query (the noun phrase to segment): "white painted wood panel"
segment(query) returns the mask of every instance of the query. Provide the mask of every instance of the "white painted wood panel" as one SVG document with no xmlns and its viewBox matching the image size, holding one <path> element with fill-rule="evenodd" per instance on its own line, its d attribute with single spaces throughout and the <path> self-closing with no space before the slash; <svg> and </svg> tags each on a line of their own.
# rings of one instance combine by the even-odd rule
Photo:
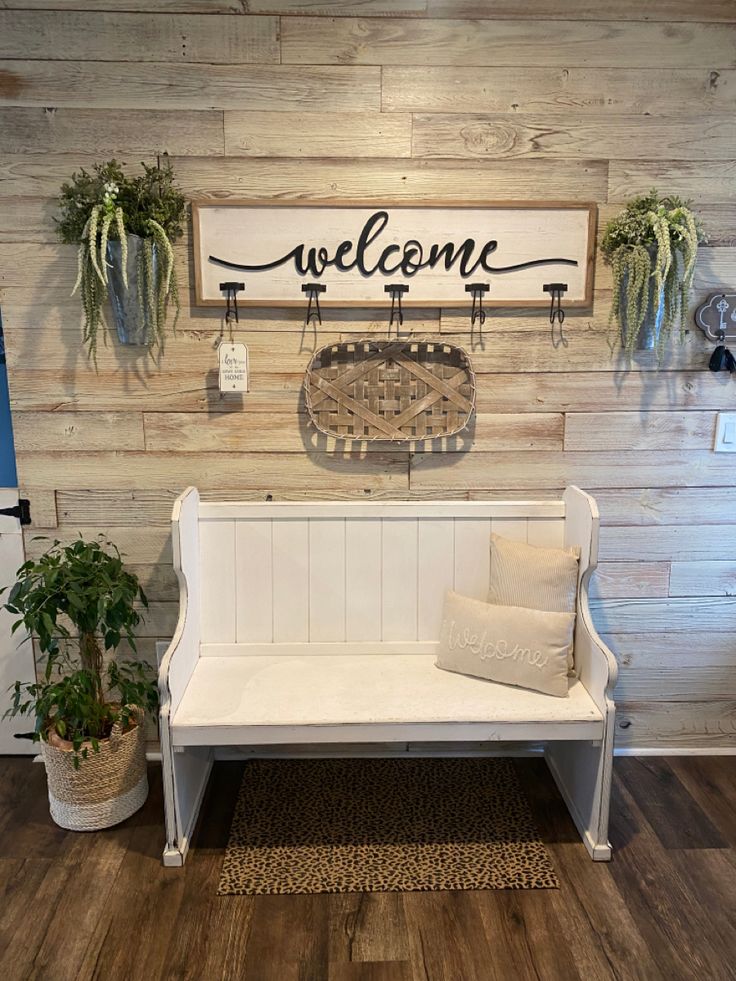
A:
<svg viewBox="0 0 736 981">
<path fill-rule="evenodd" d="M 491 521 L 487 518 L 457 518 L 455 522 L 455 543 L 454 566 L 455 590 L 460 594 L 484 601 L 487 600 L 490 576 L 490 545 Z"/>
<path fill-rule="evenodd" d="M 564 521 L 552 518 L 529 518 L 527 525 L 527 542 L 532 545 L 545 547 L 562 548 L 564 535 Z"/>
<path fill-rule="evenodd" d="M 528 534 L 528 524 L 526 518 L 493 518 L 491 532 L 508 539 L 519 542 L 526 543 Z"/>
<path fill-rule="evenodd" d="M 417 640 L 438 640 L 441 626 L 444 596 L 447 589 L 454 589 L 454 521 L 450 519 L 429 519 L 418 523 L 418 572 L 417 577 L 418 601 L 418 613 Z"/>
<path fill-rule="evenodd" d="M 346 641 L 379 641 L 381 636 L 382 602 L 382 521 L 377 518 L 359 518 L 346 522 L 345 530 L 346 564 L 345 570 L 346 586 Z"/>
<path fill-rule="evenodd" d="M 255 501 L 205 501 L 200 504 L 200 516 L 204 518 L 239 519 L 266 518 L 271 519 L 329 517 L 354 518 L 425 518 L 434 517 L 493 518 L 564 517 L 565 511 L 563 500 L 473 500 L 456 499 L 431 501 L 416 500 L 356 501 L 306 500 L 302 502 L 280 501 L 266 503 Z"/>
<path fill-rule="evenodd" d="M 287 519 L 274 521 L 272 530 L 273 594 L 273 642 L 306 642 L 309 638 L 309 528 L 307 520 Z"/>
<path fill-rule="evenodd" d="M 201 616 L 201 636 L 203 642 L 226 643 L 236 641 L 236 608 L 235 523 L 229 520 L 221 521 L 200 521 Z"/>
<path fill-rule="evenodd" d="M 382 539 L 382 638 L 384 642 L 394 640 L 417 640 L 417 551 L 418 521 L 408 518 L 391 518 L 383 520 Z"/>
<path fill-rule="evenodd" d="M 309 523 L 309 642 L 336 642 L 345 641 L 345 520 L 339 519 L 312 519 Z"/>
<path fill-rule="evenodd" d="M 266 519 L 250 520 L 239 520 L 235 522 L 236 542 L 236 611 L 237 639 L 239 643 L 273 641 L 272 522 Z"/>
</svg>

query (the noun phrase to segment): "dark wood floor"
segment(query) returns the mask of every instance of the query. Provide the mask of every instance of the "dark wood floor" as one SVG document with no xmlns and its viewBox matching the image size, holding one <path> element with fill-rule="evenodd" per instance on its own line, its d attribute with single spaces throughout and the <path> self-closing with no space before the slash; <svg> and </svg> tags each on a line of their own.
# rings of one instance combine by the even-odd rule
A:
<svg viewBox="0 0 736 981">
<path fill-rule="evenodd" d="M 158 978 L 265 981 L 516 981 L 522 979 L 736 979 L 736 758 L 617 759 L 611 835 L 616 855 L 610 864 L 591 863 L 541 760 L 517 760 L 518 769 L 561 878 L 560 890 L 271 897 L 216 897 L 217 879 L 242 765 L 218 763 L 213 774 L 196 843 L 184 871 L 161 868 L 162 808 L 160 770 L 151 767 L 152 792 L 145 808 L 124 825 L 105 833 L 75 834 L 56 829 L 48 817 L 43 768 L 24 759 L 0 758 L 0 979 L 152 981 Z"/>
</svg>

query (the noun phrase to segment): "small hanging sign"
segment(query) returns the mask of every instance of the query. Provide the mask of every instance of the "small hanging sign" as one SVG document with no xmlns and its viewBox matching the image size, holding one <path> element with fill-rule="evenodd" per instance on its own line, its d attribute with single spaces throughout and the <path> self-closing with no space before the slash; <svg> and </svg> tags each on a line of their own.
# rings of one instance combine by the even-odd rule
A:
<svg viewBox="0 0 736 981">
<path fill-rule="evenodd" d="M 219 388 L 222 393 L 237 392 L 248 392 L 248 352 L 246 344 L 233 342 L 222 342 L 218 348 L 219 364 Z"/>
</svg>

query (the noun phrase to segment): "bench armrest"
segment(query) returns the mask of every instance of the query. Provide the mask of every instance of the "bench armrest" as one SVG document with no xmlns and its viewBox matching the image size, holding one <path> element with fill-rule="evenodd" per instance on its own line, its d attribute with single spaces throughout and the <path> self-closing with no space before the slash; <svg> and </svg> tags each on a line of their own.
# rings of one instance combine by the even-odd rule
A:
<svg viewBox="0 0 736 981">
<path fill-rule="evenodd" d="M 199 495 L 196 488 L 190 487 L 175 501 L 172 516 L 172 530 L 173 562 L 179 585 L 179 618 L 170 644 L 161 661 L 158 678 L 162 728 L 172 719 L 185 691 L 199 657 L 200 647 L 200 578 L 199 555 Z"/>
<path fill-rule="evenodd" d="M 618 676 L 618 665 L 614 655 L 601 639 L 593 623 L 589 602 L 589 583 L 597 564 L 600 517 L 595 500 L 577 487 L 571 486 L 565 490 L 565 546 L 579 546 L 581 550 L 577 602 L 577 614 L 574 644 L 575 667 L 576 673 L 604 715 L 613 709 L 613 692 Z"/>
</svg>

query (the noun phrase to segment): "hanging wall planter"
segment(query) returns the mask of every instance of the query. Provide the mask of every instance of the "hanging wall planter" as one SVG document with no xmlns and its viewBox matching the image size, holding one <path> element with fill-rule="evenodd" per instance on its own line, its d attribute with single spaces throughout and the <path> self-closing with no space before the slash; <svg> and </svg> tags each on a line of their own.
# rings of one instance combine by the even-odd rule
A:
<svg viewBox="0 0 736 981">
<path fill-rule="evenodd" d="M 692 285 L 698 246 L 704 239 L 701 226 L 685 201 L 675 196 L 660 196 L 655 189 L 648 194 L 633 199 L 622 213 L 608 223 L 601 244 L 601 250 L 612 266 L 613 282 L 611 321 L 616 323 L 620 332 L 621 347 L 630 356 L 637 350 L 656 350 L 660 360 L 677 325 L 681 340 L 684 335 L 687 300 Z"/>
<path fill-rule="evenodd" d="M 123 248 L 120 240 L 108 242 L 106 252 L 108 271 L 108 289 L 115 327 L 121 344 L 143 346 L 151 346 L 156 336 L 156 327 L 154 313 L 145 301 L 147 286 L 146 282 L 145 263 L 146 240 L 136 235 L 127 235 L 127 255 L 123 265 Z M 153 287 L 156 293 L 160 274 L 157 244 L 153 242 L 151 246 L 151 266 Z"/>
<path fill-rule="evenodd" d="M 627 295 L 629 287 L 630 274 L 625 271 L 619 289 L 618 302 L 621 331 L 621 347 L 626 350 L 658 350 L 664 312 L 664 290 L 656 288 L 654 278 L 650 275 L 647 295 L 642 319 L 640 324 L 632 326 L 632 340 L 628 339 Z M 656 261 L 656 249 L 647 249 L 652 267 Z"/>
<path fill-rule="evenodd" d="M 175 307 L 174 324 L 180 310 L 172 244 L 182 233 L 185 199 L 173 181 L 173 171 L 169 164 L 150 166 L 143 164 L 143 174 L 131 178 L 126 175 L 116 160 L 94 166 L 92 173 L 80 169 L 62 189 L 57 225 L 62 241 L 78 245 L 77 279 L 73 292 L 80 293 L 84 322 L 83 339 L 95 364 L 99 329 L 105 329 L 104 302 L 109 297 L 118 336 L 122 344 L 162 348 L 169 306 Z"/>
</svg>

